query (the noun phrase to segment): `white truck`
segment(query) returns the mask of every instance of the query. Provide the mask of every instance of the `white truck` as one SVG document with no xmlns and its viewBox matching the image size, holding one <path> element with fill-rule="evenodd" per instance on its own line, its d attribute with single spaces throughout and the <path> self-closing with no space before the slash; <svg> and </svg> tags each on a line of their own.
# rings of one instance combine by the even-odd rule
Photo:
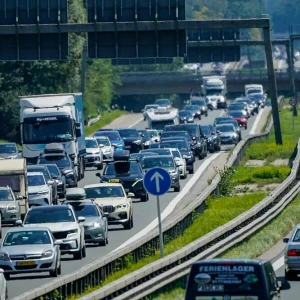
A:
<svg viewBox="0 0 300 300">
<path fill-rule="evenodd" d="M 226 76 L 206 76 L 204 77 L 203 78 L 203 83 L 201 87 L 202 89 L 202 95 L 206 97 L 207 99 L 208 104 L 208 108 L 212 109 L 227 108 L 227 103 L 226 99 L 227 95 L 227 87 Z"/>
<path fill-rule="evenodd" d="M 246 85 L 245 86 L 245 95 L 246 97 L 250 95 L 251 94 L 264 94 L 263 86 L 259 84 L 248 84 Z"/>
<path fill-rule="evenodd" d="M 20 127 L 22 146 L 22 153 L 28 164 L 35 164 L 39 155 L 44 150 L 46 145 L 52 143 L 61 143 L 72 160 L 77 167 L 76 169 L 78 181 L 84 177 L 86 148 L 85 141 L 82 93 L 73 93 L 71 94 L 57 94 L 45 95 L 25 96 L 19 97 L 20 117 Z"/>
<path fill-rule="evenodd" d="M 148 114 L 148 129 L 160 130 L 162 131 L 166 125 L 175 125 L 179 124 L 179 122 L 178 109 L 172 108 L 173 109 L 162 108 L 164 107 L 159 107 L 159 108 L 153 111 L 149 111 Z"/>
</svg>

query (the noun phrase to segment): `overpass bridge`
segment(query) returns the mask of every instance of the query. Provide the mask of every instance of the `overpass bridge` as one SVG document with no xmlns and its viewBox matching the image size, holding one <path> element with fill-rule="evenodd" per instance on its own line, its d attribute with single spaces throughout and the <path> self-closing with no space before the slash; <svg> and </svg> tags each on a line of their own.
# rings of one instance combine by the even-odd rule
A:
<svg viewBox="0 0 300 300">
<path fill-rule="evenodd" d="M 191 72 L 179 71 L 175 72 L 149 72 L 121 73 L 120 77 L 122 84 L 120 85 L 116 85 L 116 92 L 119 96 L 142 95 L 147 91 L 147 95 L 166 94 L 188 94 L 191 89 L 197 89 L 199 90 L 202 83 L 202 76 L 217 75 L 212 73 L 199 74 Z M 225 74 L 227 78 L 227 85 L 228 93 L 244 93 L 244 84 L 253 83 L 262 84 L 267 92 L 269 88 L 268 77 L 265 69 L 254 70 L 242 70 L 244 69 L 230 71 Z M 277 87 L 278 91 L 282 93 L 289 93 L 291 90 L 291 84 L 289 74 L 286 69 L 276 71 Z M 296 91 L 300 91 L 300 68 L 294 71 Z"/>
</svg>

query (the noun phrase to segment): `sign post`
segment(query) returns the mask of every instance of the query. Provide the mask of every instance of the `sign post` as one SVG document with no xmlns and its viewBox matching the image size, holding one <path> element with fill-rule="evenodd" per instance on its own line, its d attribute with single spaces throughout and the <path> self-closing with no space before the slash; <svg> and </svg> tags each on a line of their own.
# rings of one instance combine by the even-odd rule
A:
<svg viewBox="0 0 300 300">
<path fill-rule="evenodd" d="M 143 184 L 148 193 L 157 197 L 157 204 L 159 232 L 160 248 L 160 252 L 161 258 L 164 257 L 164 246 L 162 228 L 161 216 L 160 207 L 160 201 L 159 196 L 163 195 L 163 194 L 167 193 L 171 186 L 171 178 L 169 174 L 165 169 L 159 168 L 151 168 L 145 175 L 143 180 Z"/>
<path fill-rule="evenodd" d="M 295 114 L 296 110 L 297 102 L 297 98 L 295 97 L 291 97 L 289 101 L 289 105 L 290 104 L 292 108 L 293 118 L 292 117 L 293 125 L 293 130 L 294 128 L 294 120 L 296 113 Z"/>
</svg>

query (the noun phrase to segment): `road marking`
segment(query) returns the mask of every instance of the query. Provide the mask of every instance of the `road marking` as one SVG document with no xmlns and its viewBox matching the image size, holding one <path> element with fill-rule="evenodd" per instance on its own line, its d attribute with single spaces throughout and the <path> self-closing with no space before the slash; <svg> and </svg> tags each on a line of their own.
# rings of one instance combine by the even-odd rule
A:
<svg viewBox="0 0 300 300">
<path fill-rule="evenodd" d="M 210 163 L 218 157 L 221 153 L 216 153 L 210 157 L 205 160 L 201 165 L 196 172 L 188 181 L 182 190 L 169 204 L 162 213 L 161 216 L 161 220 L 163 220 L 172 213 L 176 206 L 190 191 L 193 186 L 198 180 L 199 178 L 210 164 Z M 139 232 L 124 243 L 114 250 L 111 252 L 114 252 L 124 247 L 132 244 L 137 240 L 143 237 L 152 230 L 156 228 L 158 225 L 158 218 L 155 218 L 148 226 Z"/>
<path fill-rule="evenodd" d="M 274 271 L 276 271 L 281 268 L 284 264 L 284 258 L 283 256 L 281 257 L 276 261 L 272 264 Z"/>
<path fill-rule="evenodd" d="M 254 135 L 256 132 L 256 130 L 258 126 L 258 124 L 262 116 L 264 110 L 262 109 L 261 108 L 257 116 L 251 129 L 249 133 L 249 135 Z"/>
<path fill-rule="evenodd" d="M 135 122 L 129 126 L 127 127 L 130 128 L 131 128 L 135 126 L 139 123 L 143 121 L 144 119 L 145 118 L 141 118 L 139 119 Z"/>
</svg>

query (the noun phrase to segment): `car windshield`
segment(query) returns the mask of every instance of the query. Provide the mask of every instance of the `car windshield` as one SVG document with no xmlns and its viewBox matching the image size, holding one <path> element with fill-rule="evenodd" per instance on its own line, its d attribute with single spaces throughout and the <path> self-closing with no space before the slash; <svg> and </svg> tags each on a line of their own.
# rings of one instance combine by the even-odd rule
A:
<svg viewBox="0 0 300 300">
<path fill-rule="evenodd" d="M 39 159 L 39 164 L 48 164 L 55 163 L 58 167 L 63 168 L 67 167 L 71 167 L 71 163 L 70 159 L 66 156 L 41 156 Z"/>
<path fill-rule="evenodd" d="M 179 114 L 180 117 L 192 117 L 192 113 L 190 111 L 186 110 L 184 111 L 180 111 Z"/>
<path fill-rule="evenodd" d="M 234 129 L 233 125 L 225 124 L 224 125 L 220 125 L 216 128 L 221 132 L 233 132 L 234 130 Z"/>
<path fill-rule="evenodd" d="M 236 117 L 239 118 L 244 117 L 243 113 L 239 111 L 233 112 L 235 111 L 230 111 L 229 113 L 232 117 Z"/>
<path fill-rule="evenodd" d="M 263 98 L 263 94 L 250 94 L 249 97 L 254 100 L 259 100 Z"/>
<path fill-rule="evenodd" d="M 51 244 L 51 240 L 49 235 L 47 231 L 43 230 L 39 230 L 29 231 L 19 230 L 21 231 L 8 232 L 6 235 L 2 247 L 15 246 L 28 245 L 43 244 Z"/>
<path fill-rule="evenodd" d="M 109 175 L 107 176 L 114 175 L 121 175 L 120 170 L 117 170 L 120 172 L 116 173 L 115 170 L 114 165 L 112 164 L 108 164 L 105 169 L 103 173 L 103 175 Z M 138 164 L 134 162 L 130 162 L 130 168 L 128 173 L 131 174 L 137 174 L 141 173 L 141 171 Z"/>
<path fill-rule="evenodd" d="M 46 184 L 43 176 L 41 175 L 29 175 L 29 173 L 27 178 L 28 180 L 28 186 L 39 186 L 44 185 Z"/>
<path fill-rule="evenodd" d="M 159 155 L 170 155 L 170 150 L 164 149 L 159 149 L 153 148 L 155 149 L 152 149 L 148 151 L 149 150 L 142 151 L 142 153 L 149 152 L 153 152 L 158 154 Z"/>
<path fill-rule="evenodd" d="M 39 167 L 29 166 L 27 169 L 28 173 L 30 173 L 35 172 L 40 173 L 38 172 L 43 173 L 44 176 L 47 181 L 50 180 L 50 175 L 48 171 L 47 167 L 41 167 L 43 166 Z"/>
<path fill-rule="evenodd" d="M 13 153 L 17 152 L 17 149 L 15 145 L 13 144 L 0 144 L 0 154 L 4 154 Z"/>
<path fill-rule="evenodd" d="M 91 187 L 85 188 L 87 198 L 91 199 L 100 198 L 106 198 L 125 197 L 123 190 L 121 186 L 110 186 L 109 185 L 105 186 Z"/>
<path fill-rule="evenodd" d="M 179 141 L 172 141 L 168 142 L 162 142 L 161 145 L 162 148 L 176 148 L 180 150 L 181 151 L 189 151 L 187 143 Z"/>
<path fill-rule="evenodd" d="M 101 145 L 106 146 L 110 146 L 110 143 L 108 138 L 95 137 L 97 141 L 97 142 L 101 147 Z"/>
<path fill-rule="evenodd" d="M 173 157 L 181 158 L 180 152 L 177 150 L 171 150 L 173 155 Z"/>
<path fill-rule="evenodd" d="M 248 89 L 247 92 L 248 96 L 250 94 L 258 93 L 261 93 L 261 89 Z"/>
<path fill-rule="evenodd" d="M 24 223 L 25 225 L 29 224 L 33 224 L 54 223 L 60 223 L 75 222 L 75 219 L 71 209 L 63 207 L 65 206 L 56 207 L 49 209 L 48 210 L 49 206 L 45 206 L 45 209 L 35 209 L 29 210 L 25 218 Z"/>
<path fill-rule="evenodd" d="M 155 102 L 155 104 L 162 106 L 169 105 L 170 105 L 170 100 L 166 99 L 157 99 Z"/>
<path fill-rule="evenodd" d="M 105 132 L 99 131 L 100 132 L 96 132 L 95 135 L 96 136 L 98 135 L 99 137 L 99 135 L 108 137 L 109 140 L 112 141 L 120 140 L 121 139 L 119 133 L 114 131 L 109 131 Z"/>
<path fill-rule="evenodd" d="M 122 138 L 139 138 L 139 134 L 138 134 L 137 130 L 125 129 L 123 130 L 118 130 L 119 133 Z"/>
<path fill-rule="evenodd" d="M 194 111 L 199 109 L 199 107 L 195 105 L 186 105 L 184 108 L 185 110 Z"/>
<path fill-rule="evenodd" d="M 12 201 L 14 200 L 12 195 L 10 191 L 8 189 L 4 188 L 0 188 L 0 201 Z"/>
<path fill-rule="evenodd" d="M 159 106 L 157 105 L 148 105 L 144 108 L 146 109 L 144 110 L 155 109 Z"/>
<path fill-rule="evenodd" d="M 56 176 L 60 176 L 60 173 L 58 168 L 56 167 L 58 166 L 52 165 L 47 165 L 47 167 L 53 177 L 53 175 Z"/>
<path fill-rule="evenodd" d="M 202 106 L 206 106 L 206 104 L 205 100 L 191 100 L 191 104 L 193 105 Z"/>
<path fill-rule="evenodd" d="M 201 126 L 201 128 L 202 132 L 206 135 L 210 135 L 211 133 L 209 126 Z"/>
<path fill-rule="evenodd" d="M 230 117 L 226 117 L 216 118 L 215 121 L 216 124 L 220 123 L 226 120 L 232 120 L 233 119 L 231 115 Z"/>
<path fill-rule="evenodd" d="M 98 144 L 96 140 L 87 139 L 85 142 L 86 142 L 86 148 L 98 148 Z"/>
<path fill-rule="evenodd" d="M 73 208 L 75 212 L 76 217 L 100 217 L 100 214 L 96 206 L 97 205 L 73 205 Z"/>
<path fill-rule="evenodd" d="M 155 167 L 159 167 L 169 169 L 174 169 L 174 162 L 172 157 L 161 157 L 157 156 L 159 157 L 145 157 L 143 160 L 143 169 L 150 169 Z"/>
</svg>

